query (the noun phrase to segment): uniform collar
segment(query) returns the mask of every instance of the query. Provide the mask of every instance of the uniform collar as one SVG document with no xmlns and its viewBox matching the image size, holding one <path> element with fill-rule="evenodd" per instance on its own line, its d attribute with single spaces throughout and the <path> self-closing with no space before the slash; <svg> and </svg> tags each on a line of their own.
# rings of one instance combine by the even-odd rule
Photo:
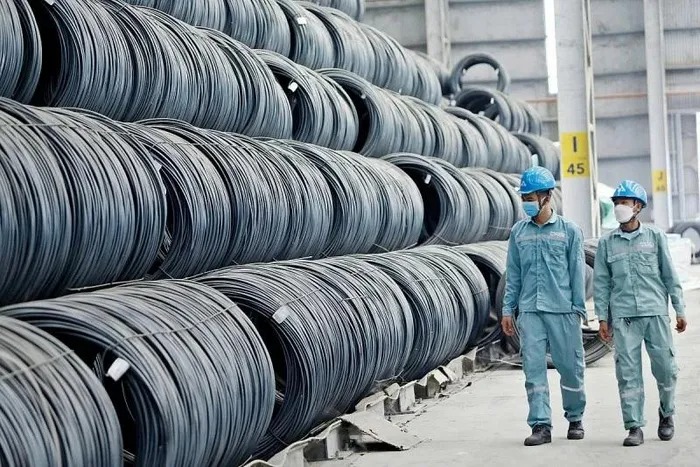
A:
<svg viewBox="0 0 700 467">
<path fill-rule="evenodd" d="M 643 225 L 640 220 L 640 225 L 639 227 L 636 231 L 632 232 L 626 232 L 621 229 L 621 227 L 618 227 L 613 233 L 613 235 L 621 237 L 627 239 L 631 239 L 635 238 L 642 233 L 645 229 L 644 223 Z"/>
<path fill-rule="evenodd" d="M 558 214 L 553 210 L 552 209 L 552 214 L 551 216 L 542 226 L 555 223 L 556 222 L 558 218 Z M 535 225 L 539 227 L 541 227 L 540 225 L 535 222 L 533 218 L 529 218 L 530 222 Z"/>
</svg>

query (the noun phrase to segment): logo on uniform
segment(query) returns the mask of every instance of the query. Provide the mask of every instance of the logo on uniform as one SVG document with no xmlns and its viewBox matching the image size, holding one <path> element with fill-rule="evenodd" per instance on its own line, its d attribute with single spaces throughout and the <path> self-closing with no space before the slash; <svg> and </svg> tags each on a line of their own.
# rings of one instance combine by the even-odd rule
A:
<svg viewBox="0 0 700 467">
<path fill-rule="evenodd" d="M 551 232 L 549 236 L 550 236 L 551 239 L 560 240 L 566 240 L 566 233 L 564 232 Z"/>
</svg>

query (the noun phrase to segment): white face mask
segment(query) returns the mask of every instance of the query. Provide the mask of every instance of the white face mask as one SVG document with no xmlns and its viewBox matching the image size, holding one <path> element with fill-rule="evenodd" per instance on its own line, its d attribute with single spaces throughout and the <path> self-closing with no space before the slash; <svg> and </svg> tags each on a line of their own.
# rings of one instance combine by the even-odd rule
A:
<svg viewBox="0 0 700 467">
<path fill-rule="evenodd" d="M 614 207 L 614 214 L 616 219 L 618 223 L 623 224 L 627 223 L 634 217 L 635 213 L 633 208 L 626 205 L 621 204 Z"/>
</svg>

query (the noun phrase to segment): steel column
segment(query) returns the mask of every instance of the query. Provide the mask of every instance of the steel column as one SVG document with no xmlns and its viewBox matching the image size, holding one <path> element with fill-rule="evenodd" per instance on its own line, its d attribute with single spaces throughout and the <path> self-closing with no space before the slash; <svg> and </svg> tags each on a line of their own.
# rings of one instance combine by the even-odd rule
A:
<svg viewBox="0 0 700 467">
<path fill-rule="evenodd" d="M 449 7 L 449 0 L 425 0 L 426 36 L 427 48 L 427 52 L 429 56 L 437 60 L 446 66 L 450 66 L 451 43 L 449 31 L 448 15 Z"/>
<path fill-rule="evenodd" d="M 558 87 L 558 120 L 562 159 L 561 172 L 564 215 L 579 225 L 583 230 L 585 237 L 597 237 L 600 233 L 600 217 L 597 193 L 597 163 L 595 145 L 594 101 L 593 97 L 592 40 L 590 21 L 590 0 L 554 0 Z"/>
<path fill-rule="evenodd" d="M 668 188 L 669 182 L 669 176 L 668 172 L 669 162 L 667 116 L 667 105 L 665 91 L 665 75 L 663 15 L 661 0 L 644 0 L 645 46 L 649 125 L 649 133 L 651 160 L 651 174 L 653 197 L 653 218 L 656 225 L 665 230 L 672 226 L 671 193 Z"/>
</svg>

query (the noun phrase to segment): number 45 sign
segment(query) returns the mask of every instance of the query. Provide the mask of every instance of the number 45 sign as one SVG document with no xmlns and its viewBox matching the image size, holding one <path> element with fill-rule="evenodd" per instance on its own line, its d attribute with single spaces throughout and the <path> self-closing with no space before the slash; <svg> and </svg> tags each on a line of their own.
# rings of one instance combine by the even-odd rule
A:
<svg viewBox="0 0 700 467">
<path fill-rule="evenodd" d="M 561 134 L 562 170 L 562 177 L 567 178 L 583 178 L 590 176 L 589 151 L 589 137 L 587 132 L 571 132 Z"/>
</svg>

